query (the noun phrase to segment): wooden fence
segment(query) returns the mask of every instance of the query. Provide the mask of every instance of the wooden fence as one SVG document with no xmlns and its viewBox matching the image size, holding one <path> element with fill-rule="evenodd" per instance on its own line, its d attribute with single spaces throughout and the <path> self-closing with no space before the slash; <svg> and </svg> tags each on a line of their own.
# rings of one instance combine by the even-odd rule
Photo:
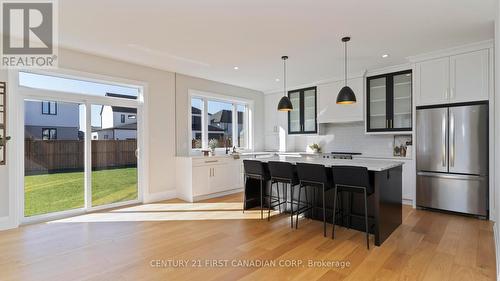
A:
<svg viewBox="0 0 500 281">
<path fill-rule="evenodd" d="M 84 141 L 76 140 L 25 140 L 25 171 L 26 175 L 43 173 L 72 171 L 83 171 L 84 167 Z M 136 140 L 92 140 L 92 169 L 96 170 L 108 168 L 127 167 L 137 166 L 137 160 L 135 154 L 137 146 Z"/>
</svg>

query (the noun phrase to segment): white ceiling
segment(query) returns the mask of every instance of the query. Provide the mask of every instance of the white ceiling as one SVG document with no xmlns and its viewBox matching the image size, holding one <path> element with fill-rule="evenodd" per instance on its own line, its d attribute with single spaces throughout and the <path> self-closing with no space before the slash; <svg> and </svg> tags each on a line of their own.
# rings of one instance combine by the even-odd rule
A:
<svg viewBox="0 0 500 281">
<path fill-rule="evenodd" d="M 168 1 L 152 0 L 59 0 L 60 12 L 59 16 L 60 42 L 62 46 L 141 64 L 263 91 L 282 88 L 282 82 L 275 82 L 276 77 L 282 79 L 282 55 L 288 55 L 288 85 L 299 85 L 343 75 L 343 46 L 339 39 L 346 34 L 353 37 L 349 45 L 350 61 L 350 71 L 354 72 L 403 63 L 408 56 L 493 38 L 494 32 L 495 0 L 314 0 L 240 0 L 172 0 Z M 389 52 L 390 58 L 382 59 L 381 55 Z"/>
</svg>

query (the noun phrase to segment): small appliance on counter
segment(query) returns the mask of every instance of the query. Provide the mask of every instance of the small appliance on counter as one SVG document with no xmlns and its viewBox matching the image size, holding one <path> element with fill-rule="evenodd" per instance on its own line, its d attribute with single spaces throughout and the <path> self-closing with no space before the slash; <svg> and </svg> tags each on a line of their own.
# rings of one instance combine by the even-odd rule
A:
<svg viewBox="0 0 500 281">
<path fill-rule="evenodd" d="M 361 155 L 361 153 L 353 152 L 332 152 L 329 154 L 323 154 L 323 158 L 328 159 L 353 159 L 351 158 L 355 155 Z"/>
</svg>

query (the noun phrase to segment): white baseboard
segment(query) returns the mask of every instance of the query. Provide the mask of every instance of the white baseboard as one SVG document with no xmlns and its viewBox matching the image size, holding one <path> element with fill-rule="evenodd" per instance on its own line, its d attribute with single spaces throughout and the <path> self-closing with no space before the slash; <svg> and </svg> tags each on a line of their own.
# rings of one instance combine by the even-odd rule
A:
<svg viewBox="0 0 500 281">
<path fill-rule="evenodd" d="M 243 188 L 238 188 L 240 189 L 235 189 L 221 192 L 205 195 L 197 196 L 192 199 L 195 201 L 200 201 L 213 198 L 219 197 L 236 193 L 243 192 Z"/>
<path fill-rule="evenodd" d="M 413 200 L 409 199 L 402 199 L 402 204 L 404 205 L 408 205 L 413 206 Z"/>
<path fill-rule="evenodd" d="M 144 196 L 143 201 L 145 203 L 150 203 L 167 200 L 169 199 L 173 199 L 177 197 L 177 193 L 176 190 L 168 190 L 168 191 L 152 193 L 153 194 L 148 194 Z"/>
<path fill-rule="evenodd" d="M 500 261 L 499 257 L 500 253 L 500 248 L 499 250 L 500 245 L 498 229 L 498 223 L 495 223 L 493 226 L 494 237 L 495 249 L 496 261 L 497 277 L 497 281 L 500 281 Z"/>
<path fill-rule="evenodd" d="M 17 224 L 15 223 L 13 218 L 8 216 L 6 217 L 0 217 L 0 231 L 9 229 L 16 228 L 17 226 Z"/>
</svg>

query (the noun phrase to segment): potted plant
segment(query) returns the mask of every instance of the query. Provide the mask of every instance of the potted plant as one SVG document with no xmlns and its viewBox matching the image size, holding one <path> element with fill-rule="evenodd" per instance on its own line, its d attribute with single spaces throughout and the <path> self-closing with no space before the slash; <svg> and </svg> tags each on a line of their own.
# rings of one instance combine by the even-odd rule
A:
<svg viewBox="0 0 500 281">
<path fill-rule="evenodd" d="M 0 137 L 0 147 L 5 146 L 6 142 L 10 140 L 11 138 L 12 137 L 8 136 L 4 138 L 1 136 Z"/>
<path fill-rule="evenodd" d="M 315 143 L 314 143 L 310 145 L 309 144 L 309 148 L 315 153 L 319 153 L 321 152 L 321 148 L 319 144 Z"/>
<path fill-rule="evenodd" d="M 211 139 L 208 144 L 209 149 L 210 147 L 211 154 L 212 156 L 215 155 L 215 150 L 218 146 L 218 140 L 216 139 Z"/>
</svg>

